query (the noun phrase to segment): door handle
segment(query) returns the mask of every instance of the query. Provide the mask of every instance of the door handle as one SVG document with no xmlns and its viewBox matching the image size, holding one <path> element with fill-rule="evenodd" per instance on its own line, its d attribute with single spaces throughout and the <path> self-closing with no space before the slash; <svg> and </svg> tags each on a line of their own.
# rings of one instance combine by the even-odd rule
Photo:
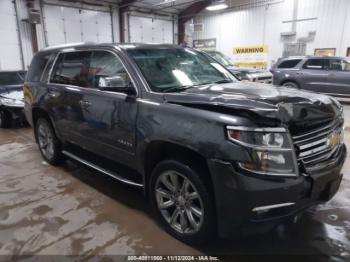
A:
<svg viewBox="0 0 350 262">
<path fill-rule="evenodd" d="M 79 102 L 80 106 L 85 108 L 90 106 L 91 104 L 91 102 L 82 100 L 80 101 Z"/>
<path fill-rule="evenodd" d="M 49 93 L 47 93 L 50 98 L 56 98 L 60 96 L 60 92 L 51 90 L 49 91 L 47 92 Z"/>
</svg>

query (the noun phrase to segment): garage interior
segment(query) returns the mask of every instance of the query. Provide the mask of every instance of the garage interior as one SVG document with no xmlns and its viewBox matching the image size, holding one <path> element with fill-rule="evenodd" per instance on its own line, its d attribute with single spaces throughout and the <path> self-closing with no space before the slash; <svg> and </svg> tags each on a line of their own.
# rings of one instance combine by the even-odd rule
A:
<svg viewBox="0 0 350 262">
<path fill-rule="evenodd" d="M 51 166 L 42 159 L 33 135 L 33 128 L 16 123 L 12 127 L 0 129 L 0 260 L 8 261 L 19 256 L 35 260 L 41 254 L 43 259 L 54 258 L 46 255 L 63 256 L 78 256 L 87 261 L 102 256 L 114 260 L 125 261 L 127 255 L 212 255 L 223 261 L 269 261 L 281 258 L 290 261 L 305 259 L 312 261 L 350 261 L 350 155 L 347 156 L 342 172 L 343 178 L 339 191 L 329 202 L 310 208 L 301 216 L 291 222 L 281 224 L 268 233 L 239 236 L 218 240 L 207 245 L 196 247 L 182 243 L 165 232 L 153 217 L 141 190 L 121 183 L 108 176 L 71 161 L 59 167 Z M 199 49 L 220 51 L 231 60 L 245 67 L 260 67 L 268 71 L 281 57 L 323 55 L 350 58 L 350 0 L 233 0 L 219 1 L 227 5 L 225 9 L 208 11 L 206 7 L 215 5 L 215 0 L 0 0 L 0 71 L 27 70 L 35 54 L 44 48 L 81 42 L 106 43 L 146 43 L 180 45 Z M 345 145 L 350 148 L 350 103 L 342 99 L 344 110 Z M 261 47 L 265 50 L 257 55 L 238 55 L 234 50 Z M 347 86 L 350 91 L 350 75 Z"/>
</svg>

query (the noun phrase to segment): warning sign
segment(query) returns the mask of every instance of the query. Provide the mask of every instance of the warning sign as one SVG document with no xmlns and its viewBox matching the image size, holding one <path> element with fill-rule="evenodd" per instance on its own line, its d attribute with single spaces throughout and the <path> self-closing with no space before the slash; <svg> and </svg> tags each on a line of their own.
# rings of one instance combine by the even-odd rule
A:
<svg viewBox="0 0 350 262">
<path fill-rule="evenodd" d="M 266 69 L 267 68 L 268 60 L 269 47 L 265 45 L 261 46 L 254 46 L 238 47 L 234 47 L 233 50 L 233 60 L 234 64 L 240 67 L 251 67 L 255 68 Z"/>
</svg>

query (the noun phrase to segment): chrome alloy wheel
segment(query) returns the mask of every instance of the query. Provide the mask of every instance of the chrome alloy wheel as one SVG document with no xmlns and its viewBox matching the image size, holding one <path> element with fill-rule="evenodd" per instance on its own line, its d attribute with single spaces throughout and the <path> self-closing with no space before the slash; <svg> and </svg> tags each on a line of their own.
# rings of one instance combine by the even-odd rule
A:
<svg viewBox="0 0 350 262">
<path fill-rule="evenodd" d="M 159 176 L 156 182 L 155 191 L 158 208 L 164 218 L 175 231 L 184 234 L 190 234 L 197 233 L 200 229 L 203 223 L 204 213 L 204 206 L 201 198 L 197 190 L 188 178 L 175 171 L 166 171 Z"/>
<path fill-rule="evenodd" d="M 38 141 L 40 149 L 44 156 L 48 159 L 52 159 L 54 156 L 54 144 L 52 131 L 50 127 L 45 123 L 41 123 L 38 129 Z"/>
</svg>

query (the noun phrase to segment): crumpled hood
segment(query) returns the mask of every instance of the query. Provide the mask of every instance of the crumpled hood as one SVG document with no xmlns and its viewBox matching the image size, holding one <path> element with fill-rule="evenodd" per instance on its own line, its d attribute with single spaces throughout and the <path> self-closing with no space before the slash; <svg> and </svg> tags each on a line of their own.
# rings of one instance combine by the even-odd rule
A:
<svg viewBox="0 0 350 262">
<path fill-rule="evenodd" d="M 312 124 L 318 125 L 324 122 L 333 120 L 339 113 L 340 105 L 332 98 L 328 96 L 294 89 L 249 82 L 232 83 L 216 85 L 209 85 L 192 88 L 180 93 L 175 93 L 165 94 L 164 98 L 167 102 L 179 104 L 186 106 L 203 108 L 214 111 L 219 109 L 221 113 L 225 108 L 229 114 L 231 109 L 235 109 L 235 113 L 249 112 L 252 115 L 259 115 L 265 122 L 269 119 L 288 125 L 291 128 L 298 128 Z M 254 121 L 257 121 L 254 117 Z"/>
<path fill-rule="evenodd" d="M 9 98 L 9 99 L 24 100 L 23 87 L 22 85 L 17 85 L 15 86 L 4 86 L 0 87 L 0 97 Z"/>
</svg>

